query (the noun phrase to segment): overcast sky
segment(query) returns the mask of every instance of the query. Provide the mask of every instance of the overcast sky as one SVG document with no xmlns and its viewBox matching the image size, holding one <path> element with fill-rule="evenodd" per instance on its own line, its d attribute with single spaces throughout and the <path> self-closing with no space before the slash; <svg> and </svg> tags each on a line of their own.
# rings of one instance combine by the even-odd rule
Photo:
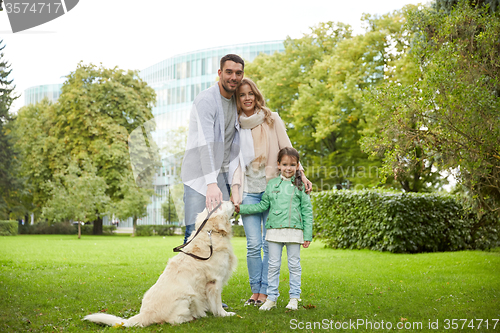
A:
<svg viewBox="0 0 500 333">
<path fill-rule="evenodd" d="M 360 19 L 363 13 L 382 14 L 401 8 L 406 4 L 424 2 L 413 0 L 307 0 L 274 1 L 270 0 L 238 1 L 224 1 L 106 0 L 81 0 L 76 7 L 57 19 L 26 31 L 13 34 L 9 22 L 6 11 L 0 12 L 0 38 L 6 46 L 3 52 L 13 71 L 10 78 L 14 79 L 18 95 L 26 89 L 36 85 L 62 83 L 65 75 L 76 68 L 78 62 L 98 64 L 102 62 L 104 66 L 141 70 L 174 55 L 206 48 L 243 43 L 285 39 L 286 37 L 299 38 L 320 22 L 339 21 L 352 25 L 356 33 L 363 32 Z M 24 96 L 13 107 L 14 111 L 24 105 Z"/>
</svg>

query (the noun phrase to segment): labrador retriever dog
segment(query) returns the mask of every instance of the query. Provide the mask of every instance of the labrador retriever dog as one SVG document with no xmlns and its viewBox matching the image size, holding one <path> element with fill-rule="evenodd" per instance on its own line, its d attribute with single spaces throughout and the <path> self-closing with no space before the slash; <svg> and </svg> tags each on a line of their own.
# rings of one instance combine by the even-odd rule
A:
<svg viewBox="0 0 500 333">
<path fill-rule="evenodd" d="M 221 298 L 222 289 L 229 279 L 237 264 L 237 259 L 233 252 L 231 242 L 232 232 L 230 218 L 234 211 L 234 205 L 230 202 L 223 202 L 220 208 L 214 212 L 198 235 L 193 240 L 196 230 L 190 237 L 191 242 L 182 251 L 201 257 L 209 257 L 211 244 L 213 248 L 213 253 L 209 260 L 199 260 L 184 253 L 180 253 L 170 259 L 165 269 L 157 281 L 145 294 L 143 298 L 140 313 L 128 319 L 124 319 L 113 315 L 100 313 L 87 315 L 83 320 L 113 326 L 134 327 L 132 326 L 144 327 L 156 323 L 180 324 L 198 318 L 206 316 L 208 310 L 215 316 L 230 316 L 236 313 L 224 311 Z M 197 216 L 196 231 L 209 214 L 206 209 Z"/>
</svg>

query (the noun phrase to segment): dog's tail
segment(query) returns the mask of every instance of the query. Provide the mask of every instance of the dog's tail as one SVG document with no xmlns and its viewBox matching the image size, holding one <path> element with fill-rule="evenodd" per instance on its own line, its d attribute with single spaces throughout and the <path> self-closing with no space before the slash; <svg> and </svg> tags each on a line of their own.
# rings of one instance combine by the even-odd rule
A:
<svg viewBox="0 0 500 333">
<path fill-rule="evenodd" d="M 135 320 L 137 316 L 135 316 L 127 320 L 128 319 L 121 318 L 113 315 L 101 313 L 94 313 L 96 314 L 91 314 L 84 317 L 83 320 L 87 320 L 96 323 L 103 324 L 115 327 L 126 327 L 141 326 L 139 322 Z"/>
</svg>

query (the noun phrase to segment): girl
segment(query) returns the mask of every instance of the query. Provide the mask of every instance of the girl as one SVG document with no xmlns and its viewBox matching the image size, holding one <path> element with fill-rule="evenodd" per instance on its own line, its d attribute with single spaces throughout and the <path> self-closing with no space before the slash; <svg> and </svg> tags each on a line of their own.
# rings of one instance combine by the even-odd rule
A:
<svg viewBox="0 0 500 333">
<path fill-rule="evenodd" d="M 299 153 L 293 148 L 288 147 L 280 150 L 278 154 L 278 167 L 281 175 L 269 181 L 260 203 L 251 205 L 242 205 L 236 208 L 242 215 L 253 214 L 269 210 L 269 214 L 266 224 L 266 239 L 268 243 L 269 258 L 267 300 L 260 308 L 260 310 L 269 310 L 275 307 L 279 294 L 278 290 L 281 259 L 283 245 L 287 247 L 288 264 L 290 275 L 290 300 L 286 308 L 297 311 L 301 290 L 300 244 L 306 249 L 312 240 L 312 207 L 309 196 L 305 192 L 299 168 Z"/>
<path fill-rule="evenodd" d="M 244 77 L 238 89 L 236 95 L 238 118 L 241 125 L 240 140 L 244 178 L 243 185 L 243 204 L 255 204 L 260 202 L 269 181 L 278 175 L 277 157 L 280 149 L 286 147 L 293 147 L 286 132 L 286 127 L 277 113 L 266 107 L 264 97 L 254 82 Z M 262 305 L 267 298 L 268 276 L 268 246 L 265 240 L 266 230 L 265 225 L 269 212 L 265 210 L 258 213 L 246 215 L 242 217 L 247 243 L 247 265 L 252 296 L 246 301 L 244 305 Z M 302 172 L 301 177 L 306 187 L 306 191 L 310 191 L 312 185 Z"/>
</svg>

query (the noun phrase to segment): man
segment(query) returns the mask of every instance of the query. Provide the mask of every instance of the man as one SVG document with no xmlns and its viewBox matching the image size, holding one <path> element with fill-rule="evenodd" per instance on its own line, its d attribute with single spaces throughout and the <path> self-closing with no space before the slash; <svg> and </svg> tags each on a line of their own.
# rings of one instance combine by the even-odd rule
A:
<svg viewBox="0 0 500 333">
<path fill-rule="evenodd" d="M 184 186 L 185 220 L 186 226 L 184 244 L 194 230 L 196 217 L 206 207 L 209 211 L 214 209 L 223 200 L 229 200 L 231 185 L 239 186 L 240 181 L 232 178 L 238 166 L 239 142 L 239 125 L 237 117 L 237 108 L 234 94 L 244 76 L 244 62 L 242 58 L 233 54 L 229 54 L 220 59 L 219 82 L 215 85 L 202 92 L 196 97 L 191 111 L 186 151 L 182 166 L 181 175 Z"/>
</svg>

